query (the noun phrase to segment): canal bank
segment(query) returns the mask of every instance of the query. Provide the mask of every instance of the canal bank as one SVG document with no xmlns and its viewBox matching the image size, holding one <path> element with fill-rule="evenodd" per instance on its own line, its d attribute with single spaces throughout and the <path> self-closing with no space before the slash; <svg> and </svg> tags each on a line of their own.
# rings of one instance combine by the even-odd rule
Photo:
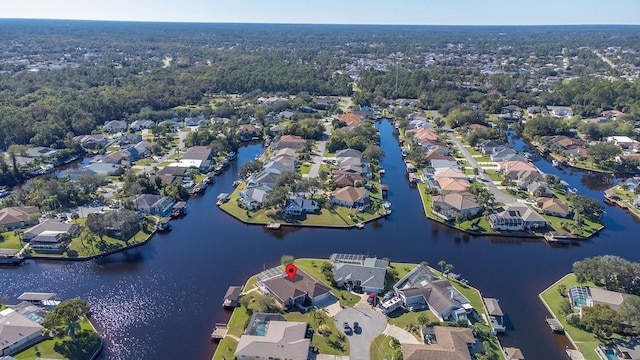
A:
<svg viewBox="0 0 640 360">
<path fill-rule="evenodd" d="M 500 300 L 500 305 L 508 310 L 507 333 L 500 338 L 502 345 L 519 347 L 529 359 L 565 359 L 564 348 L 570 344 L 566 339 L 552 335 L 544 320 L 548 313 L 538 296 L 548 285 L 569 272 L 573 262 L 597 255 L 609 254 L 621 256 L 633 261 L 640 261 L 636 232 L 639 225 L 618 208 L 608 205 L 605 217 L 606 230 L 574 247 L 550 247 L 541 242 L 529 239 L 471 236 L 425 219 L 421 200 L 406 178 L 404 164 L 390 123 L 377 124 L 381 133 L 381 146 L 387 154 L 381 165 L 387 170 L 383 181 L 389 185 L 389 201 L 394 204 L 393 214 L 356 231 L 339 231 L 328 229 L 282 227 L 281 231 L 269 231 L 263 227 L 246 225 L 227 215 L 216 206 L 216 196 L 221 192 L 231 192 L 241 164 L 263 152 L 261 145 L 250 145 L 239 150 L 238 158 L 203 195 L 189 201 L 189 216 L 172 223 L 172 232 L 156 234 L 145 246 L 86 262 L 27 261 L 20 267 L 0 267 L 0 288 L 12 301 L 24 291 L 55 292 L 61 298 L 83 297 L 92 305 L 93 320 L 106 341 L 102 359 L 210 359 L 215 349 L 209 337 L 215 322 L 227 323 L 231 312 L 222 310 L 219 305 L 228 284 L 241 284 L 245 279 L 267 267 L 277 266 L 283 253 L 298 257 L 328 258 L 331 253 L 361 253 L 388 257 L 394 262 L 418 263 L 425 261 L 433 265 L 442 259 L 455 266 L 454 272 L 463 274 L 473 286 Z M 611 187 L 594 176 L 564 170 L 563 177 L 582 194 L 601 199 L 605 189 Z M 548 173 L 557 173 L 557 169 L 540 159 L 535 165 Z"/>
</svg>

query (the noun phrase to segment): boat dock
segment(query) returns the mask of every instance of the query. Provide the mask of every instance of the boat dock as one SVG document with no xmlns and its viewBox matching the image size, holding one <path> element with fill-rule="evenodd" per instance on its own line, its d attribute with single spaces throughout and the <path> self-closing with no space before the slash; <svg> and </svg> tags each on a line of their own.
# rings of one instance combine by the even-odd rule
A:
<svg viewBox="0 0 640 360">
<path fill-rule="evenodd" d="M 215 203 L 219 206 L 228 201 L 230 194 L 228 193 L 220 193 L 217 197 L 217 203 Z"/>
<path fill-rule="evenodd" d="M 281 224 L 280 223 L 276 223 L 270 222 L 268 224 L 267 222 L 266 228 L 269 229 L 276 230 L 281 228 Z"/>
<path fill-rule="evenodd" d="M 483 298 L 487 311 L 490 317 L 490 323 L 493 330 L 497 333 L 503 333 L 506 331 L 506 327 L 504 324 L 504 317 L 505 315 L 499 305 L 499 300 L 494 298 Z"/>
<path fill-rule="evenodd" d="M 572 241 L 575 237 L 565 232 L 557 232 L 553 231 L 548 233 L 544 234 L 544 238 L 547 243 L 552 244 L 557 244 L 570 245 Z"/>
<path fill-rule="evenodd" d="M 213 331 L 211 335 L 212 340 L 219 340 L 225 337 L 228 331 L 228 325 L 223 323 L 216 323 L 216 324 Z"/>
<path fill-rule="evenodd" d="M 178 217 L 186 214 L 186 207 L 187 203 L 183 201 L 180 201 L 175 204 L 171 212 L 171 216 L 174 217 Z"/>
<path fill-rule="evenodd" d="M 242 287 L 238 286 L 230 286 L 227 291 L 224 297 L 222 306 L 224 307 L 222 308 L 234 308 L 240 305 L 239 301 L 242 296 Z"/>
<path fill-rule="evenodd" d="M 546 318 L 546 322 L 549 326 L 553 332 L 560 333 L 564 333 L 564 328 L 560 322 L 556 319 L 554 318 Z"/>
<path fill-rule="evenodd" d="M 609 194 L 605 191 L 604 199 L 606 203 L 609 203 L 617 206 L 621 208 L 622 209 L 626 209 L 628 208 L 626 204 L 613 192 L 613 194 Z"/>
</svg>

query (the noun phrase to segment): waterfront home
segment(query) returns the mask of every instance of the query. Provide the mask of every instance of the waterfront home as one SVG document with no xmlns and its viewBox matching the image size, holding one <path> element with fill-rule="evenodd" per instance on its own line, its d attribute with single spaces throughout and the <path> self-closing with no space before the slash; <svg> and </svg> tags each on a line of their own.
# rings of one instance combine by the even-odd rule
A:
<svg viewBox="0 0 640 360">
<path fill-rule="evenodd" d="M 311 199 L 307 199 L 301 196 L 297 196 L 290 198 L 286 199 L 283 209 L 283 212 L 288 215 L 299 216 L 303 214 L 315 213 L 318 205 L 316 201 Z"/>
<path fill-rule="evenodd" d="M 235 353 L 235 358 L 240 359 L 256 359 L 260 358 L 269 359 L 278 359 L 305 360 L 309 359 L 309 353 L 311 341 L 308 337 L 308 324 L 305 322 L 291 322 L 285 321 L 278 315 L 283 320 L 276 320 L 270 319 L 275 314 L 265 314 L 257 313 L 253 315 L 245 332 L 240 338 Z"/>
<path fill-rule="evenodd" d="M 586 157 L 587 153 L 586 149 L 583 147 L 584 143 L 582 140 L 561 135 L 554 136 L 547 136 L 543 137 L 545 140 L 550 141 L 552 145 L 558 148 L 564 152 L 568 156 L 572 154 L 576 156 Z"/>
<path fill-rule="evenodd" d="M 456 168 L 437 168 L 434 172 L 434 179 L 443 178 L 466 179 L 468 179 L 468 175 Z"/>
<path fill-rule="evenodd" d="M 70 240 L 74 237 L 78 235 L 80 229 L 78 225 L 60 222 L 54 219 L 49 219 L 37 225 L 26 231 L 23 235 L 23 240 L 29 242 L 31 249 L 40 252 L 61 252 L 66 249 Z"/>
<path fill-rule="evenodd" d="M 437 133 L 434 129 L 426 128 L 419 128 L 406 131 L 405 136 L 412 138 L 414 143 L 420 146 L 424 144 L 431 143 L 439 143 L 439 137 Z"/>
<path fill-rule="evenodd" d="M 298 151 L 302 149 L 306 145 L 307 141 L 299 136 L 291 135 L 285 135 L 278 138 L 274 139 L 271 146 L 272 150 L 278 150 L 288 148 Z"/>
<path fill-rule="evenodd" d="M 88 165 L 82 168 L 93 172 L 97 174 L 103 178 L 111 175 L 117 171 L 117 170 L 123 166 L 119 165 L 100 162 L 96 162 Z"/>
<path fill-rule="evenodd" d="M 18 313 L 14 309 L 6 308 L 0 312 L 0 355 L 5 356 L 13 355 L 42 340 L 42 334 L 43 326 Z"/>
<path fill-rule="evenodd" d="M 348 174 L 337 172 L 332 174 L 332 179 L 334 183 L 337 187 L 356 186 L 356 187 L 360 185 L 364 182 L 364 177 L 359 174 Z"/>
<path fill-rule="evenodd" d="M 474 195 L 467 192 L 452 192 L 441 195 L 434 196 L 432 202 L 432 209 L 435 214 L 447 220 L 452 220 L 459 216 L 472 216 L 483 210 L 482 205 L 478 204 Z"/>
<path fill-rule="evenodd" d="M 601 304 L 606 305 L 615 310 L 619 310 L 625 299 L 629 297 L 629 294 L 606 290 L 601 288 L 575 285 L 570 285 L 568 293 L 570 302 L 574 309 L 578 310 L 582 307 L 591 307 L 597 304 Z"/>
<path fill-rule="evenodd" d="M 332 266 L 334 279 L 337 287 L 344 288 L 350 291 L 356 290 L 361 290 L 367 293 L 374 293 L 379 294 L 383 292 L 386 284 L 386 270 L 389 265 L 388 261 L 366 256 L 359 254 L 332 254 L 330 258 L 330 262 Z"/>
<path fill-rule="evenodd" d="M 508 148 L 508 146 L 505 142 L 497 140 L 486 140 L 482 142 L 477 146 L 480 150 L 481 150 L 482 154 L 487 155 L 496 153 L 504 149 Z"/>
<path fill-rule="evenodd" d="M 432 159 L 430 162 L 431 167 L 435 169 L 441 168 L 445 168 L 459 169 L 457 161 L 455 159 L 448 157 L 444 157 L 444 160 L 443 158 L 439 159 Z"/>
<path fill-rule="evenodd" d="M 402 299 L 404 307 L 416 309 L 427 308 L 441 321 L 448 321 L 467 320 L 467 315 L 473 308 L 470 304 L 468 299 L 455 289 L 447 279 L 441 279 L 436 276 L 425 266 L 419 265 L 397 282 L 394 286 L 394 292 Z"/>
<path fill-rule="evenodd" d="M 639 142 L 626 136 L 610 136 L 605 140 L 609 143 L 611 143 L 619 146 L 624 149 L 627 149 L 632 147 L 638 143 Z"/>
<path fill-rule="evenodd" d="M 444 150 L 438 147 L 428 151 L 425 153 L 424 157 L 428 162 L 432 162 L 435 160 L 444 160 L 453 161 L 457 164 L 456 159 L 449 155 L 449 150 L 448 148 L 444 148 Z"/>
<path fill-rule="evenodd" d="M 236 135 L 243 141 L 248 141 L 255 137 L 260 137 L 262 134 L 262 130 L 259 126 L 251 125 L 241 125 L 236 131 Z"/>
<path fill-rule="evenodd" d="M 355 113 L 345 113 L 347 114 L 342 114 L 340 117 L 340 121 L 344 122 L 348 128 L 353 128 L 360 125 L 361 122 L 363 118 L 364 117 L 359 114 Z"/>
<path fill-rule="evenodd" d="M 534 181 L 530 183 L 529 183 L 526 188 L 528 193 L 533 196 L 540 197 L 549 197 L 553 196 L 553 194 L 550 188 L 548 183 L 540 181 Z"/>
<path fill-rule="evenodd" d="M 155 126 L 155 122 L 150 120 L 135 120 L 137 121 L 133 121 L 130 125 L 130 128 L 135 131 L 139 131 L 143 129 L 148 129 L 154 126 Z"/>
<path fill-rule="evenodd" d="M 538 197 L 536 200 L 536 206 L 545 214 L 553 216 L 567 218 L 571 213 L 571 208 L 566 204 L 555 198 L 543 197 Z"/>
<path fill-rule="evenodd" d="M 465 179 L 451 178 L 445 177 L 441 177 L 435 180 L 438 186 L 437 187 L 441 193 L 456 192 L 461 192 L 465 191 L 470 188 L 470 183 Z"/>
<path fill-rule="evenodd" d="M 24 155 L 31 158 L 38 159 L 46 163 L 52 163 L 56 155 L 60 152 L 60 150 L 43 147 L 39 147 L 31 147 L 26 150 Z"/>
<path fill-rule="evenodd" d="M 369 194 L 368 190 L 361 188 L 354 187 L 350 186 L 346 186 L 329 193 L 329 202 L 333 204 L 349 207 L 366 207 L 370 204 Z"/>
<path fill-rule="evenodd" d="M 286 126 L 282 125 L 275 125 L 269 128 L 269 129 L 271 133 L 275 134 L 279 134 L 283 133 L 286 129 Z"/>
<path fill-rule="evenodd" d="M 248 178 L 246 183 L 248 188 L 261 186 L 271 188 L 275 187 L 277 180 L 281 173 L 281 171 L 274 167 L 270 167 L 272 168 L 264 169 L 258 173 L 252 175 Z"/>
<path fill-rule="evenodd" d="M 506 148 L 493 152 L 490 156 L 491 162 L 514 161 L 518 161 L 525 162 L 528 160 L 523 156 L 518 154 L 517 151 L 511 148 Z"/>
<path fill-rule="evenodd" d="M 180 166 L 187 167 L 195 167 L 200 169 L 204 171 L 208 171 L 212 167 L 213 163 L 213 158 L 211 149 L 207 146 L 193 146 L 186 150 L 186 151 L 181 157 L 179 161 Z"/>
<path fill-rule="evenodd" d="M 103 131 L 108 132 L 123 132 L 127 130 L 128 125 L 126 121 L 123 121 L 114 120 L 110 121 L 104 122 Z"/>
<path fill-rule="evenodd" d="M 101 158 L 100 162 L 107 164 L 122 166 L 127 167 L 132 165 L 132 160 L 129 153 L 122 151 L 115 151 L 106 155 Z"/>
<path fill-rule="evenodd" d="M 12 230 L 26 227 L 30 225 L 38 222 L 39 208 L 34 206 L 19 206 L 15 207 L 7 207 L 0 210 L 0 226 L 5 226 L 8 230 Z"/>
<path fill-rule="evenodd" d="M 494 209 L 494 213 L 489 216 L 489 223 L 492 229 L 497 230 L 514 230 L 521 231 L 527 229 L 534 229 L 546 227 L 546 220 L 533 209 L 523 204 L 513 203 L 515 204 L 508 204 Z"/>
<path fill-rule="evenodd" d="M 262 272 L 258 276 L 258 286 L 261 291 L 266 294 L 272 294 L 279 303 L 286 307 L 302 306 L 304 304 L 313 304 L 331 297 L 331 288 L 322 282 L 314 279 L 299 268 L 291 281 L 282 268 L 273 268 Z"/>
<path fill-rule="evenodd" d="M 614 344 L 618 353 L 623 355 L 622 359 L 640 359 L 640 339 L 639 335 L 634 337 L 621 339 L 613 339 Z"/>
<path fill-rule="evenodd" d="M 121 144 L 133 144 L 142 141 L 142 134 L 137 134 L 125 133 L 116 139 Z"/>
<path fill-rule="evenodd" d="M 250 210 L 252 210 L 260 207 L 266 198 L 267 194 L 270 189 L 269 187 L 261 186 L 253 187 L 239 193 L 241 199 L 241 203 Z"/>
<path fill-rule="evenodd" d="M 109 139 L 108 137 L 102 134 L 91 134 L 89 135 L 80 135 L 73 138 L 74 141 L 78 141 L 83 148 L 88 149 L 95 149 L 104 147 L 108 143 Z"/>
<path fill-rule="evenodd" d="M 157 215 L 165 216 L 169 214 L 173 207 L 175 203 L 175 199 L 171 197 L 151 194 L 142 194 L 137 196 L 132 200 L 136 207 L 136 210 L 152 214 Z"/>
<path fill-rule="evenodd" d="M 525 360 L 525 358 L 522 352 L 519 348 L 511 347 L 505 347 L 504 350 L 506 358 L 506 360 Z"/>
<path fill-rule="evenodd" d="M 476 342 L 471 329 L 467 328 L 436 326 L 431 328 L 423 327 L 423 336 L 427 343 L 415 344 L 402 344 L 402 355 L 404 360 L 467 360 L 473 358 L 470 352 L 474 347 Z"/>
<path fill-rule="evenodd" d="M 156 175 L 159 176 L 166 176 L 182 178 L 186 176 L 188 176 L 187 173 L 188 168 L 187 167 L 175 166 L 167 166 L 157 171 Z M 177 165 L 179 164 L 174 164 Z"/>
</svg>

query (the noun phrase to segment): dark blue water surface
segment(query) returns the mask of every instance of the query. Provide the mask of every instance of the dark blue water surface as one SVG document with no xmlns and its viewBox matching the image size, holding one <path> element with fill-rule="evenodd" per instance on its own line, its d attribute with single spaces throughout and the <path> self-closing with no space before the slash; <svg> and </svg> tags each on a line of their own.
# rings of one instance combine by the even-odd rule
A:
<svg viewBox="0 0 640 360">
<path fill-rule="evenodd" d="M 400 262 L 428 262 L 435 265 L 439 260 L 447 261 L 485 295 L 499 298 L 503 309 L 508 314 L 510 327 L 501 340 L 503 345 L 520 347 L 528 359 L 564 359 L 563 351 L 567 343 L 564 337 L 552 334 L 545 324 L 546 311 L 538 298 L 538 293 L 569 271 L 573 262 L 591 256 L 611 253 L 639 262 L 638 237 L 633 235 L 639 228 L 631 217 L 618 208 L 606 206 L 606 229 L 593 238 L 573 247 L 550 247 L 539 241 L 468 236 L 425 219 L 418 191 L 409 187 L 398 145 L 392 134 L 394 129 L 387 121 L 378 125 L 381 132 L 381 145 L 387 155 L 382 164 L 387 172 L 382 181 L 390 186 L 389 199 L 393 204 L 393 213 L 389 218 L 367 225 L 364 230 L 298 229 L 270 232 L 259 226 L 247 226 L 223 213 L 214 205 L 219 192 L 230 192 L 240 164 L 251 159 L 264 150 L 258 144 L 240 149 L 238 161 L 211 186 L 203 196 L 189 200 L 187 217 L 172 222 L 172 231 L 167 234 L 156 234 L 147 245 L 96 261 L 73 263 L 30 261 L 18 268 L 0 268 L 0 293 L 9 295 L 13 301 L 23 291 L 56 292 L 60 299 L 79 297 L 88 299 L 94 312 L 94 320 L 109 343 L 104 358 L 115 359 L 210 359 L 215 349 L 209 335 L 216 322 L 225 322 L 230 314 L 221 310 L 221 300 L 228 286 L 242 284 L 245 279 L 267 267 L 278 265 L 281 254 L 326 258 L 333 252 L 370 254 Z M 581 173 L 560 173 L 543 159 L 535 163 L 545 172 L 559 174 L 582 194 L 601 199 L 608 180 Z M 515 146 L 521 148 L 525 145 L 515 138 Z"/>
</svg>

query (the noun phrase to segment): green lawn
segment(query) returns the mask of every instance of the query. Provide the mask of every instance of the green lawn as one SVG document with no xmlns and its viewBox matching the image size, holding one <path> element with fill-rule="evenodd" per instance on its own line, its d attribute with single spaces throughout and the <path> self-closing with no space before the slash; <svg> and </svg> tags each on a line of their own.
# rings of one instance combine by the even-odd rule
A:
<svg viewBox="0 0 640 360">
<path fill-rule="evenodd" d="M 312 344 L 316 346 L 321 354 L 334 355 L 345 355 L 349 354 L 349 342 L 343 336 L 341 331 L 337 329 L 333 320 L 325 314 L 320 322 L 316 322 L 312 317 L 309 312 L 305 314 L 295 311 L 284 314 L 286 321 L 307 322 L 315 332 L 313 337 Z M 317 330 L 320 324 L 326 324 L 329 328 L 331 332 L 327 335 L 323 335 L 317 332 Z"/>
<path fill-rule="evenodd" d="M 497 171 L 491 170 L 486 170 L 484 171 L 491 181 L 496 181 L 500 182 L 504 180 L 503 175 Z"/>
<path fill-rule="evenodd" d="M 400 346 L 393 348 L 391 345 L 393 337 L 380 334 L 373 340 L 370 346 L 370 356 L 372 360 L 396 360 L 402 358 L 402 355 Z"/>
<path fill-rule="evenodd" d="M 126 246 L 142 242 L 148 239 L 154 232 L 153 228 L 155 220 L 153 217 L 148 217 L 145 221 L 147 225 L 147 233 L 142 229 L 129 239 L 128 242 L 107 236 L 103 236 L 103 242 L 100 241 L 96 234 L 96 240 L 93 245 L 84 243 L 81 242 L 80 237 L 73 238 L 70 244 L 65 256 L 70 257 L 86 257 L 109 251 Z M 80 218 L 76 222 L 83 226 L 87 218 Z M 38 253 L 32 253 L 32 256 L 37 257 Z M 51 254 L 41 254 L 45 256 L 51 256 Z"/>
<path fill-rule="evenodd" d="M 388 323 L 389 323 L 403 329 L 405 329 L 408 324 L 420 325 L 418 321 L 418 317 L 422 314 L 427 315 L 429 321 L 435 323 L 439 322 L 438 318 L 431 311 L 427 309 L 416 311 L 411 311 L 401 308 L 395 310 L 387 315 Z M 412 333 L 416 338 L 416 339 L 420 340 L 420 333 Z"/>
<path fill-rule="evenodd" d="M 84 360 L 89 360 L 96 350 L 100 347 L 101 341 L 87 320 L 81 322 L 81 328 L 76 337 L 76 342 L 74 343 L 69 336 L 58 337 L 41 342 L 13 356 L 18 360 L 42 358 L 57 359 Z"/>
<path fill-rule="evenodd" d="M 561 323 L 565 329 L 566 334 L 571 337 L 587 360 L 601 360 L 594 350 L 600 344 L 594 335 L 578 328 L 569 325 L 565 318 L 561 313 L 560 309 L 563 298 L 560 294 L 557 289 L 560 284 L 564 284 L 568 288 L 572 285 L 579 285 L 574 274 L 568 274 L 555 284 L 548 288 L 540 294 L 541 298 L 551 310 L 554 315 Z M 595 286 L 591 283 L 580 284 L 586 286 Z"/>
<path fill-rule="evenodd" d="M 227 360 L 234 359 L 236 350 L 238 343 L 237 341 L 229 337 L 225 337 L 225 338 L 221 340 L 219 344 L 213 357 L 213 360 Z"/>
<path fill-rule="evenodd" d="M 299 170 L 300 174 L 309 174 L 311 166 L 311 164 L 305 163 L 301 165 L 300 164 Z"/>
<path fill-rule="evenodd" d="M 464 146 L 468 152 L 472 155 L 482 155 L 482 153 L 474 148 L 470 146 L 466 145 L 464 145 Z"/>
<path fill-rule="evenodd" d="M 142 166 L 148 166 L 154 163 L 154 159 L 150 158 L 145 158 L 140 160 L 139 160 L 135 162 L 135 165 Z"/>
<path fill-rule="evenodd" d="M 0 236 L 0 248 L 3 249 L 20 249 L 21 245 L 20 240 L 18 236 L 14 235 L 13 231 L 6 231 L 8 232 L 1 233 Z"/>
</svg>

